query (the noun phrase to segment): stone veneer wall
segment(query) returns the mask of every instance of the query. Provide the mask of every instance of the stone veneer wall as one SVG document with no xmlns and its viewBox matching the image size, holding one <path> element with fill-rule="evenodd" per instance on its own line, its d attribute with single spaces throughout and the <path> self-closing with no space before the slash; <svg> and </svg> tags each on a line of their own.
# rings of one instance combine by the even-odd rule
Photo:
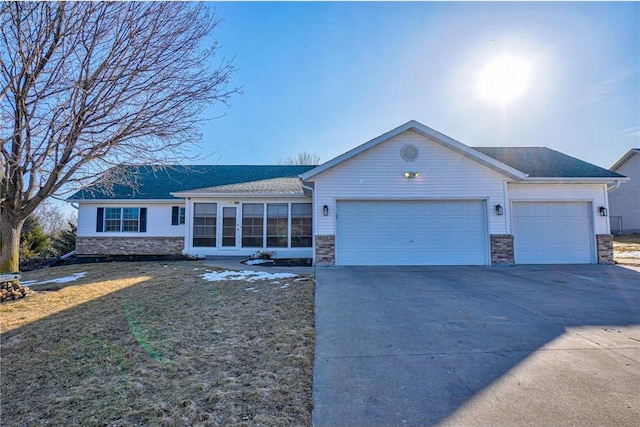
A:
<svg viewBox="0 0 640 427">
<path fill-rule="evenodd" d="M 599 234 L 601 235 L 596 235 L 597 246 L 598 264 L 614 264 L 613 251 L 613 236 L 610 234 Z"/>
<path fill-rule="evenodd" d="M 335 265 L 335 235 L 315 235 L 315 260 L 314 264 L 317 266 L 331 266 Z"/>
<path fill-rule="evenodd" d="M 495 266 L 504 265 L 512 265 L 515 263 L 514 254 L 514 245 L 513 243 L 514 239 L 512 234 L 493 234 L 490 236 L 491 252 L 491 265 Z"/>
<path fill-rule="evenodd" d="M 184 237 L 79 237 L 76 241 L 76 250 L 78 255 L 177 255 L 181 254 L 184 247 Z"/>
</svg>

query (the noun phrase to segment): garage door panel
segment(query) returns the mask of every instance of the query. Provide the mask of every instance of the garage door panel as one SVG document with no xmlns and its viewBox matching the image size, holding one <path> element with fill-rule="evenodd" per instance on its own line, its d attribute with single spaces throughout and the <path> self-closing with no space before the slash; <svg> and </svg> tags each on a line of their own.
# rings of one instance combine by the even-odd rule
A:
<svg viewBox="0 0 640 427">
<path fill-rule="evenodd" d="M 591 227 L 590 204 L 583 202 L 517 202 L 512 205 L 515 263 L 523 264 L 591 263 L 593 255 L 593 238 Z"/>
<path fill-rule="evenodd" d="M 339 201 L 338 206 L 338 221 L 336 239 L 336 261 L 340 265 L 487 265 L 488 250 L 485 202 L 478 201 Z"/>
</svg>

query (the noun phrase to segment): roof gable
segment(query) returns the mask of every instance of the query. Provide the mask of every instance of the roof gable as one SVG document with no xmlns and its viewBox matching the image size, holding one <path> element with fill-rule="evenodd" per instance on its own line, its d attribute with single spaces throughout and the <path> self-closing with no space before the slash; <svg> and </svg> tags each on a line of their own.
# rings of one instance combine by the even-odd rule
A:
<svg viewBox="0 0 640 427">
<path fill-rule="evenodd" d="M 529 178 L 623 178 L 623 176 L 611 171 L 573 157 L 546 147 L 474 147 L 474 149 L 527 174 Z"/>
<path fill-rule="evenodd" d="M 640 155 L 640 148 L 632 148 L 615 163 L 610 167 L 610 170 L 615 171 L 619 168 L 625 163 L 629 160 L 636 155 Z"/>
<path fill-rule="evenodd" d="M 72 195 L 68 200 L 110 200 L 133 199 L 153 200 L 176 199 L 171 193 L 183 192 L 189 190 L 237 184 L 286 177 L 297 177 L 315 166 L 281 165 L 223 165 L 207 166 L 199 165 L 191 166 L 177 165 L 175 166 L 129 166 L 127 172 L 135 177 L 135 189 L 131 186 L 115 185 L 111 192 L 99 185 L 79 191 Z"/>
<path fill-rule="evenodd" d="M 411 130 L 454 151 L 508 176 L 515 179 L 523 179 L 526 177 L 525 173 L 498 161 L 451 138 L 414 120 L 412 120 L 345 153 L 303 174 L 302 179 L 307 180 L 328 170 L 362 153 L 387 141 L 404 132 Z"/>
</svg>

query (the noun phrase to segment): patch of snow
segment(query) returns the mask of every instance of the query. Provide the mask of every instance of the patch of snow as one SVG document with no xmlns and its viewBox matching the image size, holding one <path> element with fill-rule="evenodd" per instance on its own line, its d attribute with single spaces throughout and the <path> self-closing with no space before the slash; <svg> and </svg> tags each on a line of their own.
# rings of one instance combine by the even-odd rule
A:
<svg viewBox="0 0 640 427">
<path fill-rule="evenodd" d="M 298 276 L 291 273 L 272 273 L 256 271 L 230 271 L 226 271 L 212 272 L 201 275 L 206 281 L 224 281 L 228 280 L 239 281 L 247 281 L 249 282 L 263 280 L 272 280 L 286 278 L 294 278 Z"/>
<path fill-rule="evenodd" d="M 52 283 L 61 284 L 70 282 L 75 281 L 85 276 L 87 272 L 79 272 L 65 277 L 38 282 L 36 281 L 29 281 L 21 282 L 22 285 L 29 286 L 47 284 Z"/>
<path fill-rule="evenodd" d="M 281 285 L 280 289 L 285 289 L 289 287 L 289 284 L 286 284 L 282 286 Z"/>
<path fill-rule="evenodd" d="M 273 263 L 273 261 L 261 259 L 255 259 L 253 260 L 249 260 L 244 263 L 247 265 L 260 265 L 269 264 Z"/>
</svg>

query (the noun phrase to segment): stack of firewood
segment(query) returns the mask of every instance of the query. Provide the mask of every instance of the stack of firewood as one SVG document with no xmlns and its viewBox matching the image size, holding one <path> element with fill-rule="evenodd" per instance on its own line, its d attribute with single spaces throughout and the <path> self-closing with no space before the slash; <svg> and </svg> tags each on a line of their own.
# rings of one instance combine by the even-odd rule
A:
<svg viewBox="0 0 640 427">
<path fill-rule="evenodd" d="M 19 281 L 14 280 L 12 281 L 6 281 L 0 282 L 0 303 L 3 302 L 15 300 L 22 298 L 28 295 L 30 291 L 27 287 L 20 285 Z"/>
</svg>

